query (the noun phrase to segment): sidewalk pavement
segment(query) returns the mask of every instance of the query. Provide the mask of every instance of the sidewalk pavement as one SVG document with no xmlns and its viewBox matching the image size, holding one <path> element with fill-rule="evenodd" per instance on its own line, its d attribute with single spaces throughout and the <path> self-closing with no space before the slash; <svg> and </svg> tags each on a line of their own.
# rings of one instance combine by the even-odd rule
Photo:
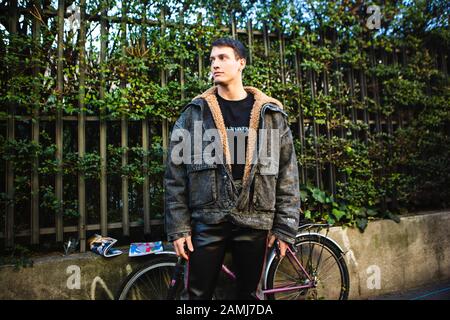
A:
<svg viewBox="0 0 450 320">
<path fill-rule="evenodd" d="M 400 291 L 399 292 L 386 295 L 379 296 L 370 300 L 450 300 L 450 280 L 438 283 L 434 283 L 416 288 L 408 290 Z"/>
</svg>

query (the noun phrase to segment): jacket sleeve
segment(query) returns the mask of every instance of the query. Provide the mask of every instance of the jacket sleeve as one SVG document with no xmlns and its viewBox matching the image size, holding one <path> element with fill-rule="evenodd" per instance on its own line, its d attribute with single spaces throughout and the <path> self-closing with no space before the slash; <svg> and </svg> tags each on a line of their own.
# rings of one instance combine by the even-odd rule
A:
<svg viewBox="0 0 450 320">
<path fill-rule="evenodd" d="M 285 126 L 284 131 L 280 138 L 280 144 L 279 171 L 276 189 L 276 202 L 275 209 L 276 209 L 272 231 L 273 234 L 282 241 L 293 244 L 298 230 L 298 226 L 300 218 L 300 202 L 299 179 L 297 160 L 294 147 L 292 133 L 287 123 L 287 119 L 284 119 Z"/>
<path fill-rule="evenodd" d="M 174 146 L 180 141 L 173 141 L 170 139 L 169 147 L 166 164 L 166 168 L 164 178 L 164 185 L 165 195 L 164 199 L 165 203 L 165 213 L 164 217 L 165 227 L 165 231 L 169 241 L 173 241 L 179 238 L 187 236 L 191 234 L 190 219 L 190 211 L 188 205 L 188 180 L 185 163 L 175 164 L 172 160 L 171 156 Z M 172 131 L 172 136 L 177 129 L 185 129 L 183 123 L 183 117 L 180 117 L 175 124 Z"/>
</svg>

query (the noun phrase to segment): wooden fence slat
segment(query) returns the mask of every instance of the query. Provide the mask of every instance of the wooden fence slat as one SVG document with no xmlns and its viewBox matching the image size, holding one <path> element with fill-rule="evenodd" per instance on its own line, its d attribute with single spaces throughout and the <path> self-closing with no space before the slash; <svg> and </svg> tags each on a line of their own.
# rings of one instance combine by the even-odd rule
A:
<svg viewBox="0 0 450 320">
<path fill-rule="evenodd" d="M 101 121 L 99 117 L 92 117 L 86 116 L 86 121 L 92 121 L 97 122 Z M 78 121 L 76 116 L 75 118 L 71 116 L 68 116 L 61 118 L 65 121 Z M 29 121 L 33 119 L 32 116 L 21 116 L 21 119 L 25 121 Z M 40 121 L 50 121 L 48 117 L 44 116 L 40 116 Z M 307 124 L 312 123 L 312 120 L 308 118 L 304 118 L 304 123 Z M 369 120 L 370 125 L 371 124 L 375 124 L 377 122 L 374 120 Z M 392 120 L 392 124 L 398 124 L 398 120 Z M 381 120 L 380 119 L 380 124 L 385 124 L 388 122 Z M 132 122 L 137 121 L 139 120 L 130 120 L 130 119 L 127 121 Z M 108 122 L 112 122 L 118 121 L 116 120 L 108 120 Z M 333 120 L 333 125 L 336 121 L 338 120 Z M 403 123 L 407 123 L 407 121 L 403 121 Z M 122 119 L 117 120 L 119 121 Z"/>
<path fill-rule="evenodd" d="M 329 175 L 328 173 L 330 192 L 334 195 L 336 195 L 336 176 L 334 163 L 330 162 L 328 163 L 328 167 Z M 326 133 L 327 139 L 330 143 L 333 135 L 330 129 L 331 121 L 330 111 L 327 108 L 326 113 Z M 329 95 L 329 77 L 328 72 L 326 69 L 323 73 L 323 87 L 324 93 L 325 95 Z M 328 155 L 331 159 L 331 151 L 332 150 L 328 149 Z"/>
<path fill-rule="evenodd" d="M 124 175 L 122 178 L 121 196 L 122 198 L 122 210 L 123 232 L 123 236 L 129 236 L 129 188 L 128 177 Z M 124 149 L 122 155 L 122 167 L 126 167 L 128 164 L 128 123 L 127 118 L 123 115 L 121 123 L 121 147 Z"/>
<path fill-rule="evenodd" d="M 107 164 L 107 121 L 105 120 L 106 112 L 105 108 L 102 108 L 101 112 L 100 127 L 100 155 L 101 161 L 100 184 L 100 216 L 101 234 L 106 237 L 108 233 L 108 217 L 107 213 L 108 209 L 107 194 L 107 172 L 106 168 Z M 107 11 L 107 1 L 103 1 L 102 4 L 104 6 L 101 13 L 100 36 L 101 34 L 100 47 L 100 65 L 103 70 L 106 60 L 107 43 L 108 31 L 106 27 L 107 19 L 106 21 Z M 101 69 L 100 78 L 99 98 L 103 100 L 105 96 L 105 89 L 106 85 L 105 72 Z"/>
<path fill-rule="evenodd" d="M 143 163 L 144 161 L 143 172 L 144 178 L 142 194 L 143 194 L 143 210 L 144 232 L 145 235 L 150 235 L 151 231 L 150 226 L 150 196 L 149 192 L 150 188 L 150 183 L 148 166 L 149 160 L 148 154 L 149 148 L 149 127 L 148 120 L 147 116 L 141 121 L 142 131 L 142 147 L 144 152 Z M 144 22 L 142 26 L 141 46 L 144 51 L 146 48 L 146 35 L 147 31 L 145 22 L 147 18 L 146 14 L 147 10 L 147 1 L 144 1 L 143 17 L 142 18 Z"/>
<path fill-rule="evenodd" d="M 233 13 L 235 12 L 231 13 L 230 17 L 231 23 L 231 32 L 232 38 L 237 40 L 236 23 L 235 18 L 235 14 Z"/>
<path fill-rule="evenodd" d="M 14 163 L 11 161 L 6 161 L 6 191 L 8 199 L 10 200 L 7 204 L 5 220 L 5 247 L 9 248 L 14 246 L 14 220 L 15 210 L 14 199 L 15 195 L 14 174 Z M 12 0 L 9 4 L 9 25 L 11 38 L 11 42 L 15 41 L 14 37 L 17 35 L 17 0 Z M 11 102 L 8 107 L 7 131 L 6 133 L 8 142 L 15 140 L 15 120 L 16 106 Z M 16 73 L 15 66 L 11 66 L 8 73 L 8 77 L 11 77 Z"/>
<path fill-rule="evenodd" d="M 85 157 L 86 149 L 86 139 L 85 103 L 85 80 L 86 76 L 85 55 L 86 29 L 85 12 L 86 0 L 80 0 L 80 19 L 79 42 L 79 92 L 78 137 L 78 155 L 81 159 Z M 78 172 L 78 191 L 79 225 L 79 230 L 80 252 L 85 252 L 86 246 L 86 222 L 87 218 L 86 205 L 86 194 L 85 177 L 84 172 Z"/>
<path fill-rule="evenodd" d="M 180 95 L 181 93 L 181 99 L 184 100 L 185 98 L 185 69 L 184 71 L 185 65 L 184 59 L 182 56 L 180 59 L 180 84 L 181 90 Z M 179 18 L 180 16 L 180 32 L 183 33 L 184 31 L 185 26 L 184 19 L 184 8 L 181 8 Z"/>
<path fill-rule="evenodd" d="M 360 81 L 360 97 L 364 107 L 363 112 L 363 120 L 365 124 L 369 124 L 369 115 L 368 113 L 366 100 L 367 94 L 367 89 L 366 76 L 365 71 L 361 69 L 360 71 L 359 69 Z M 368 143 L 368 136 L 369 132 L 368 131 L 364 131 L 364 135 L 363 139 L 366 144 Z"/>
<path fill-rule="evenodd" d="M 355 101 L 356 97 L 356 86 L 355 71 L 353 67 L 354 66 L 350 67 L 349 76 L 350 89 L 352 102 L 350 110 L 351 118 L 352 123 L 355 124 L 357 123 L 357 111 L 353 102 Z M 358 133 L 356 129 L 352 129 L 352 137 L 357 140 L 358 134 Z"/>
<path fill-rule="evenodd" d="M 269 45 L 268 28 L 266 22 L 264 22 L 263 25 L 263 34 L 264 52 L 264 56 L 267 57 L 269 56 Z"/>
<path fill-rule="evenodd" d="M 56 159 L 58 164 L 58 171 L 55 178 L 55 192 L 59 207 L 56 213 L 56 219 L 55 223 L 56 229 L 56 242 L 63 242 L 63 175 L 62 171 L 63 153 L 63 122 L 62 118 L 63 114 L 63 99 L 64 81 L 63 74 L 64 60 L 63 53 L 64 47 L 63 43 L 64 35 L 64 16 L 65 0 L 58 0 L 58 35 L 57 50 L 58 54 L 57 65 L 57 81 L 58 99 L 55 129 L 56 155 Z"/>
<path fill-rule="evenodd" d="M 38 244 L 40 235 L 39 234 L 39 176 L 38 172 L 39 164 L 39 160 L 37 157 L 34 161 L 31 180 L 31 231 L 31 244 Z M 39 132 L 40 128 L 39 119 L 39 106 L 38 101 L 35 101 L 35 105 L 33 106 L 32 137 L 32 141 L 37 144 L 39 144 Z M 41 25 L 39 20 L 34 17 L 33 20 L 32 31 L 34 54 L 38 52 L 41 41 L 40 42 L 41 34 Z M 33 77 L 37 77 L 40 72 L 40 68 L 37 64 L 33 64 Z M 33 0 L 33 3 L 38 10 L 42 10 L 39 0 Z M 37 83 L 33 88 L 36 96 L 39 96 L 40 89 Z"/>
<path fill-rule="evenodd" d="M 162 119 L 162 129 L 163 155 L 163 163 L 166 163 L 167 159 L 167 153 L 169 145 L 169 127 L 167 119 Z M 166 27 L 165 14 L 166 16 L 165 10 L 163 5 L 160 12 L 160 18 L 161 26 L 160 24 L 161 31 L 161 35 L 165 34 Z M 161 86 L 164 87 L 167 85 L 167 79 L 166 70 L 162 69 L 160 75 Z M 203 65 L 202 56 L 203 55 L 199 54 L 199 77 L 201 77 L 203 71 L 202 67 Z M 202 22 L 202 16 L 200 12 L 198 15 L 198 21 Z"/>
<path fill-rule="evenodd" d="M 53 227 L 47 227 L 43 228 L 40 228 L 39 233 L 41 235 L 48 235 L 55 234 L 57 228 Z M 74 233 L 79 230 L 79 226 L 78 225 L 74 226 L 64 226 L 63 233 Z M 31 237 L 31 230 L 29 229 L 27 230 L 23 230 L 15 233 L 15 237 Z M 100 224 L 89 224 L 85 226 L 87 231 L 97 231 L 101 230 Z M 114 222 L 112 223 L 108 223 L 107 228 L 110 229 L 119 229 L 123 228 L 122 222 Z M 157 225 L 161 225 L 165 222 L 161 219 L 150 219 L 150 225 L 153 226 Z M 137 228 L 142 226 L 142 221 L 133 221 L 129 223 L 130 227 Z M 0 239 L 5 238 L 5 234 L 2 232 L 0 232 Z"/>
<path fill-rule="evenodd" d="M 248 64 L 251 65 L 252 65 L 253 61 L 253 42 L 254 44 L 253 37 L 253 24 L 252 19 L 248 19 L 247 22 L 247 28 L 248 46 Z"/>
<path fill-rule="evenodd" d="M 283 33 L 281 29 L 277 30 L 278 35 L 279 49 L 280 65 L 281 81 L 284 86 L 286 84 L 285 71 L 285 64 L 284 62 L 285 58 L 284 54 L 284 50 L 283 41 L 284 43 Z M 283 98 L 283 102 L 284 104 L 284 100 Z"/>
<path fill-rule="evenodd" d="M 148 118 L 142 120 L 142 145 L 144 153 L 143 162 L 144 162 L 143 175 L 144 173 L 143 192 L 143 206 L 144 234 L 149 235 L 151 231 L 150 228 L 150 194 L 149 196 L 150 185 L 148 165 L 149 161 L 148 153 L 149 149 L 149 133 Z"/>
<path fill-rule="evenodd" d="M 123 234 L 125 236 L 129 236 L 129 197 L 128 176 L 124 175 L 122 178 L 122 212 Z M 121 147 L 123 148 L 122 159 L 122 167 L 126 167 L 128 163 L 128 120 L 126 115 L 121 116 Z M 127 25 L 125 21 L 121 25 L 121 37 L 122 53 L 125 58 L 126 53 L 127 39 L 126 40 L 127 30 Z M 122 2 L 122 16 L 126 18 L 128 9 L 126 2 Z M 121 89 L 126 87 L 126 83 L 124 79 L 121 79 L 120 85 Z"/>
<path fill-rule="evenodd" d="M 198 49 L 198 72 L 199 78 L 201 78 L 203 73 L 203 63 L 204 65 L 203 58 L 203 52 L 201 46 L 200 46 L 196 49 Z M 199 28 L 202 28 L 202 14 L 200 11 L 197 16 L 197 23 Z M 162 24 L 161 28 L 165 30 L 165 18 L 162 10 L 161 15 L 161 22 Z M 202 39 L 197 39 L 200 41 L 202 41 Z"/>
<path fill-rule="evenodd" d="M 322 172 L 321 167 L 319 161 L 319 147 L 318 143 L 319 129 L 318 125 L 316 121 L 315 109 L 313 106 L 312 111 L 311 121 L 313 130 L 312 129 L 314 147 L 315 157 L 315 184 L 317 188 L 322 188 L 323 183 L 322 182 Z M 316 71 L 309 69 L 309 82 L 312 101 L 316 98 L 317 93 L 316 82 Z"/>
<path fill-rule="evenodd" d="M 269 33 L 268 28 L 266 22 L 263 22 L 263 33 L 264 51 L 264 57 L 267 58 L 269 57 L 270 51 L 270 40 L 268 34 Z M 268 88 L 272 87 L 271 86 L 271 75 L 270 68 L 267 69 L 268 79 Z"/>
<path fill-rule="evenodd" d="M 373 98 L 376 106 L 380 106 L 380 99 L 379 92 L 378 79 L 373 75 L 372 74 L 371 80 L 373 88 L 374 88 L 373 93 L 374 94 Z M 375 132 L 380 133 L 378 132 L 381 132 L 380 114 L 378 110 L 375 114 Z M 369 59 L 370 61 L 371 67 L 375 67 L 377 62 L 376 63 L 376 58 L 375 53 L 373 47 L 371 47 L 369 55 Z"/>
<path fill-rule="evenodd" d="M 338 59 L 336 64 L 337 66 L 338 73 L 336 79 L 336 86 L 338 94 L 339 100 L 341 101 L 343 94 L 343 88 L 345 88 L 345 82 L 344 75 L 341 71 L 341 61 Z M 339 116 L 338 123 L 339 127 L 338 131 L 338 135 L 340 139 L 344 139 L 345 136 L 344 127 L 345 112 L 344 103 L 339 103 Z M 345 183 L 347 182 L 347 177 L 345 173 L 341 172 L 340 171 L 337 175 L 337 179 Z"/>
<path fill-rule="evenodd" d="M 446 54 L 444 53 L 446 52 L 441 51 L 440 55 L 441 59 L 441 73 L 442 71 L 447 79 L 448 77 L 448 68 L 447 59 L 448 59 Z"/>
<path fill-rule="evenodd" d="M 295 70 L 296 74 L 296 81 L 299 88 L 298 105 L 299 108 L 298 113 L 298 133 L 300 141 L 300 157 L 302 158 L 304 157 L 305 135 L 305 127 L 304 116 L 302 106 L 302 101 L 301 101 L 303 93 L 303 79 L 299 61 L 299 55 L 300 53 L 298 49 L 296 49 L 294 57 Z M 307 175 L 307 165 L 306 163 L 300 167 L 300 175 L 301 183 L 304 184 L 306 183 Z"/>
</svg>

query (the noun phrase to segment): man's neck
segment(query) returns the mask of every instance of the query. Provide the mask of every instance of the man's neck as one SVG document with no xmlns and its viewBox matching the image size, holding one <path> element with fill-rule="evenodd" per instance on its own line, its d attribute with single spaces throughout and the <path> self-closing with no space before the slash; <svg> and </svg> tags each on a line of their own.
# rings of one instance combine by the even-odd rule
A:
<svg viewBox="0 0 450 320">
<path fill-rule="evenodd" d="M 220 85 L 219 83 L 218 88 L 218 94 L 223 98 L 227 100 L 236 100 L 236 101 L 244 99 L 247 97 L 247 93 L 244 88 L 241 81 L 241 83 L 237 84 Z"/>
</svg>

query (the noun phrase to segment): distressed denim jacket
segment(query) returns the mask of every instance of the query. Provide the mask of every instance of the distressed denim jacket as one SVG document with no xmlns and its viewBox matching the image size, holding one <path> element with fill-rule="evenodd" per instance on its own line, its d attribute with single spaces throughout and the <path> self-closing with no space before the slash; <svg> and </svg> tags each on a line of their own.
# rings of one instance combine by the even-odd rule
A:
<svg viewBox="0 0 450 320">
<path fill-rule="evenodd" d="M 243 87 L 246 91 L 254 94 L 255 102 L 251 113 L 244 173 L 242 181 L 242 191 L 238 194 L 231 172 L 231 160 L 229 143 L 222 115 L 215 94 L 218 87 L 214 86 L 195 98 L 185 106 L 180 116 L 173 127 L 169 148 L 164 179 L 165 195 L 165 229 L 169 242 L 191 234 L 191 219 L 213 224 L 228 219 L 240 226 L 272 231 L 279 239 L 289 243 L 294 243 L 300 217 L 300 201 L 298 169 L 292 134 L 287 121 L 287 116 L 280 101 L 270 97 L 254 87 Z M 202 155 L 212 140 L 219 144 L 218 153 L 224 161 L 206 161 Z M 200 141 L 200 146 L 194 146 L 193 142 L 185 140 L 187 136 L 194 137 L 195 133 L 204 136 Z M 182 150 L 183 161 L 175 161 L 174 157 L 181 142 L 188 147 Z M 210 132 L 218 132 L 212 139 Z"/>
</svg>

